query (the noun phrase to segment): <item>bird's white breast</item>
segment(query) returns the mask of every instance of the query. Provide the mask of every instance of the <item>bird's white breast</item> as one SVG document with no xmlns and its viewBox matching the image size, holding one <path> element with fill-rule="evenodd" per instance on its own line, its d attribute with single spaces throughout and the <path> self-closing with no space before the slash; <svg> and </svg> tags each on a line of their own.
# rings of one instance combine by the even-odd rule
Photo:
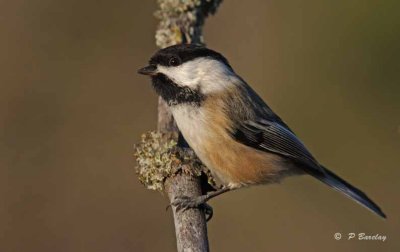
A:
<svg viewBox="0 0 400 252">
<path fill-rule="evenodd" d="M 207 134 L 210 133 L 207 126 L 207 116 L 201 107 L 196 107 L 189 105 L 177 105 L 172 108 L 172 112 L 175 120 L 176 120 L 177 124 L 185 139 L 188 143 L 195 151 L 200 147 L 202 140 L 207 137 Z"/>
</svg>

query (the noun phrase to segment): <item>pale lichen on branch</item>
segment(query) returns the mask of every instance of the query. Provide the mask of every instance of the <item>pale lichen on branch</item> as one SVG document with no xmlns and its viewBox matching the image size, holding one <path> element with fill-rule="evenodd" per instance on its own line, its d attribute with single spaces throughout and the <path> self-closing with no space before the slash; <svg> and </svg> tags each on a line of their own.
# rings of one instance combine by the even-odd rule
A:
<svg viewBox="0 0 400 252">
<path fill-rule="evenodd" d="M 202 175 L 202 173 L 206 174 L 208 178 L 208 182 L 211 186 L 215 186 L 215 182 L 208 169 L 201 163 L 192 150 L 179 148 L 177 147 L 177 143 L 171 138 L 170 134 L 154 132 L 149 132 L 142 135 L 140 143 L 135 146 L 135 156 L 137 163 L 136 170 L 139 180 L 147 189 L 160 191 L 164 191 L 164 183 L 166 178 L 173 176 L 179 172 L 184 172 L 198 177 Z"/>
<path fill-rule="evenodd" d="M 202 28 L 205 18 L 210 14 L 214 14 L 222 1 L 223 0 L 158 0 L 158 2 L 160 9 L 155 12 L 155 15 L 160 21 L 159 25 L 156 32 L 156 44 L 161 48 L 181 43 L 194 43 L 203 44 L 204 42 L 202 35 Z"/>
</svg>

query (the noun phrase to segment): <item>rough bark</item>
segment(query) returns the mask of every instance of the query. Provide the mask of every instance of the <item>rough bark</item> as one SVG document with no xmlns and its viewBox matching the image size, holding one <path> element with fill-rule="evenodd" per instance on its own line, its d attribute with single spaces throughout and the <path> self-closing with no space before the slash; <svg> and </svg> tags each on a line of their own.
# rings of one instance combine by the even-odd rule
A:
<svg viewBox="0 0 400 252">
<path fill-rule="evenodd" d="M 175 207 L 172 207 L 173 211 L 177 245 L 177 249 L 179 252 L 188 251 L 198 251 L 200 252 L 209 251 L 209 248 L 207 232 L 207 228 L 205 216 L 201 209 L 194 208 L 177 212 Z M 181 196 L 183 195 L 191 197 L 201 196 L 202 192 L 200 177 L 195 176 L 184 173 L 179 173 L 173 177 L 167 178 L 165 185 L 165 190 L 171 200 L 177 196 Z"/>
</svg>

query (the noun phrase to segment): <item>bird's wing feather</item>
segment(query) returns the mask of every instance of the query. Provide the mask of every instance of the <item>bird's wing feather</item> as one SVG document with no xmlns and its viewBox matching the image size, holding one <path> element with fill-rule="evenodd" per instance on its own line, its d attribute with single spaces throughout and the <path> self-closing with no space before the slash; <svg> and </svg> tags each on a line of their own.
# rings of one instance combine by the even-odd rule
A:
<svg viewBox="0 0 400 252">
<path fill-rule="evenodd" d="M 293 161 L 315 168 L 321 169 L 318 163 L 300 140 L 296 136 L 294 133 L 284 126 L 277 122 L 261 119 L 254 121 L 247 121 L 239 125 L 232 134 L 235 139 L 243 144 L 257 149 L 274 153 L 285 157 Z"/>
</svg>

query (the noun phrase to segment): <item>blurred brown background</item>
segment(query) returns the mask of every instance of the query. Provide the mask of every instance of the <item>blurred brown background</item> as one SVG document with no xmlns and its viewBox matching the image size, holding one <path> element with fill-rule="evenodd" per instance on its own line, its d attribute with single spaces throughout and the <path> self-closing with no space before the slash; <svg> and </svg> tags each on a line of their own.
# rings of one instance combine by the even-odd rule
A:
<svg viewBox="0 0 400 252">
<path fill-rule="evenodd" d="M 156 96 L 151 88 L 149 80 L 136 74 L 136 70 L 145 64 L 155 50 L 154 33 L 157 22 L 152 14 L 156 8 L 155 1 L 60 0 L 56 1 L 0 0 L 0 252 L 36 251 L 175 251 L 174 231 L 170 212 L 165 211 L 167 200 L 159 193 L 145 190 L 134 174 L 133 144 L 138 141 L 141 134 L 156 127 Z M 209 47 L 221 52 L 228 58 L 233 66 L 292 127 L 320 161 L 364 191 L 382 207 L 389 218 L 385 221 L 313 179 L 305 177 L 290 179 L 279 185 L 252 188 L 229 193 L 211 201 L 216 214 L 208 226 L 212 251 L 400 251 L 399 231 L 400 119 L 400 34 L 399 1 L 255 1 L 225 1 L 216 16 L 208 19 L 205 28 L 205 39 Z M 350 232 L 387 235 L 387 241 L 334 241 L 334 232 L 346 234 Z"/>
</svg>

